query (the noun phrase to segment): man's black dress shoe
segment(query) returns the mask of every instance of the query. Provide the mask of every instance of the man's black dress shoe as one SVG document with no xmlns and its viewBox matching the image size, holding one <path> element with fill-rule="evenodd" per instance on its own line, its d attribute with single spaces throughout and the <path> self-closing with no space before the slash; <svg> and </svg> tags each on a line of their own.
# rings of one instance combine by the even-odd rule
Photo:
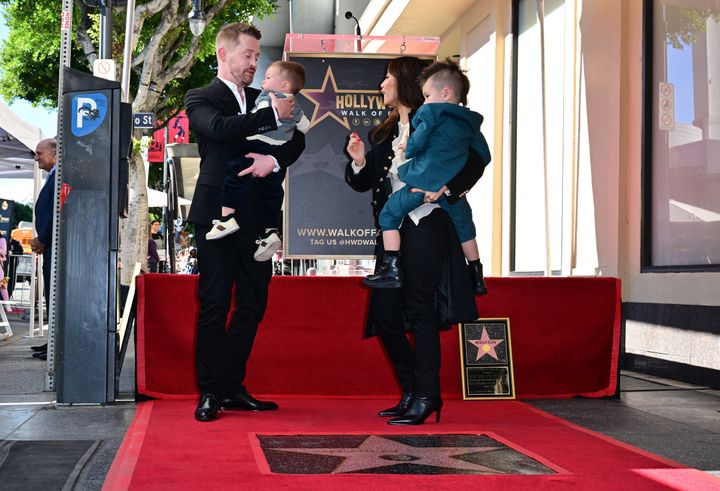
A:
<svg viewBox="0 0 720 491">
<path fill-rule="evenodd" d="M 275 410 L 279 408 L 278 404 L 272 401 L 264 401 L 258 400 L 253 397 L 246 391 L 241 391 L 231 396 L 223 399 L 220 404 L 223 409 L 234 410 L 257 411 Z"/>
<path fill-rule="evenodd" d="M 32 346 L 30 347 L 32 351 L 38 352 L 47 351 L 48 345 L 46 342 L 45 344 L 37 346 Z"/>
<path fill-rule="evenodd" d="M 35 358 L 46 359 L 47 357 L 47 351 L 39 351 L 34 353 L 31 355 Z"/>
<path fill-rule="evenodd" d="M 201 395 L 198 405 L 196 408 L 194 416 L 197 421 L 206 422 L 216 420 L 218 411 L 220 408 L 218 401 L 214 394 L 210 393 L 206 393 Z"/>
<path fill-rule="evenodd" d="M 403 416 L 412 402 L 414 395 L 410 394 L 404 393 L 400 401 L 396 406 L 381 411 L 377 414 L 382 417 L 394 417 Z"/>
</svg>

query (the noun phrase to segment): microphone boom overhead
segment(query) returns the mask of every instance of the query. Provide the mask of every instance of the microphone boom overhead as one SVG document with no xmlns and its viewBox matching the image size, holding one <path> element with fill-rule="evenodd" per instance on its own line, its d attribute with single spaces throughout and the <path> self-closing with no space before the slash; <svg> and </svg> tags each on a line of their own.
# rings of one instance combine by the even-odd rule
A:
<svg viewBox="0 0 720 491">
<path fill-rule="evenodd" d="M 350 20 L 351 19 L 355 20 L 356 24 L 355 29 L 355 34 L 358 36 L 362 36 L 361 31 L 360 25 L 358 19 L 353 15 L 351 11 L 346 11 L 344 15 L 346 19 Z"/>
</svg>

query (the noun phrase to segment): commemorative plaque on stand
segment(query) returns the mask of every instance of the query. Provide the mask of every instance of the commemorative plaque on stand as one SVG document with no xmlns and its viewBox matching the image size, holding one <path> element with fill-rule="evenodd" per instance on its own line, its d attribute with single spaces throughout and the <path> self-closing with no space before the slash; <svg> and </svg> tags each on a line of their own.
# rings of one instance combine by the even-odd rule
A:
<svg viewBox="0 0 720 491">
<path fill-rule="evenodd" d="M 459 329 L 463 388 L 463 399 L 468 400 L 495 399 L 515 399 L 510 328 L 510 322 L 508 318 L 494 318 L 492 319 L 480 319 L 471 323 L 460 324 Z"/>
</svg>

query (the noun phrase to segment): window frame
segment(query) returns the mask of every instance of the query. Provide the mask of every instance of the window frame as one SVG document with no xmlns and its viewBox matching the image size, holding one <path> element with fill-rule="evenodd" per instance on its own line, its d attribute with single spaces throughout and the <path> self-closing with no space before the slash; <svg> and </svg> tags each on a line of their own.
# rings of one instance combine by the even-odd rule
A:
<svg viewBox="0 0 720 491">
<path fill-rule="evenodd" d="M 516 250 L 517 240 L 515 231 L 517 224 L 517 149 L 518 139 L 517 122 L 518 100 L 519 46 L 519 28 L 520 0 L 512 0 L 511 9 L 511 29 L 513 42 L 512 47 L 512 81 L 510 101 L 511 126 L 510 143 L 510 164 L 509 191 L 510 195 L 509 204 L 509 230 L 508 245 L 509 249 L 508 270 L 508 276 L 528 277 L 545 276 L 544 270 L 516 270 Z M 551 269 L 550 276 L 562 276 L 562 269 Z"/>
<path fill-rule="evenodd" d="M 641 186 L 640 194 L 641 204 L 640 245 L 640 273 L 707 272 L 720 272 L 720 264 L 712 265 L 703 264 L 693 265 L 673 265 L 661 266 L 652 264 L 652 230 L 653 192 L 653 126 L 655 114 L 655 109 L 653 101 L 654 75 L 654 18 L 655 2 L 661 0 L 643 0 L 643 28 L 642 41 L 643 45 L 642 92 L 642 115 Z"/>
</svg>

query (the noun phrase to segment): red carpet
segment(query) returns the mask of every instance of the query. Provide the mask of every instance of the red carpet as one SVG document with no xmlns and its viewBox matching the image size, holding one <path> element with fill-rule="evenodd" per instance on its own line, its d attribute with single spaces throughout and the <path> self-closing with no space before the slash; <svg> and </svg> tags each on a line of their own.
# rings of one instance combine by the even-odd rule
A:
<svg viewBox="0 0 720 491">
<path fill-rule="evenodd" d="M 396 396 L 398 389 L 377 338 L 362 340 L 368 295 L 359 278 L 337 277 L 274 277 L 271 283 L 268 310 L 260 327 L 248 368 L 247 386 L 254 394 L 308 396 Z M 476 300 L 482 318 L 509 317 L 511 326 L 516 394 L 520 397 L 569 397 L 575 395 L 598 397 L 614 394 L 616 388 L 620 327 L 620 281 L 614 278 L 487 278 L 489 294 Z M 147 274 L 138 279 L 138 323 L 137 370 L 139 392 L 163 398 L 188 398 L 196 393 L 194 369 L 194 340 L 197 311 L 196 276 L 186 275 Z M 447 399 L 462 395 L 458 332 L 454 329 L 442 334 L 442 384 Z"/>
<path fill-rule="evenodd" d="M 280 399 L 281 410 L 268 413 L 226 412 L 214 423 L 197 423 L 192 418 L 194 403 L 190 401 L 157 401 L 140 404 L 134 421 L 106 479 L 104 489 L 241 489 L 266 490 L 291 488 L 295 490 L 350 489 L 374 490 L 393 489 L 468 489 L 497 490 L 558 489 L 605 490 L 630 489 L 634 491 L 667 489 L 690 490 L 720 489 L 720 479 L 687 468 L 566 422 L 523 403 L 514 401 L 447 401 L 440 424 L 428 423 L 418 427 L 392 427 L 374 415 L 378 408 L 388 405 L 388 400 Z M 552 470 L 543 475 L 458 475 L 326 474 L 271 474 L 257 443 L 261 435 L 334 434 L 355 435 L 481 434 L 485 434 L 534 459 Z"/>
</svg>

